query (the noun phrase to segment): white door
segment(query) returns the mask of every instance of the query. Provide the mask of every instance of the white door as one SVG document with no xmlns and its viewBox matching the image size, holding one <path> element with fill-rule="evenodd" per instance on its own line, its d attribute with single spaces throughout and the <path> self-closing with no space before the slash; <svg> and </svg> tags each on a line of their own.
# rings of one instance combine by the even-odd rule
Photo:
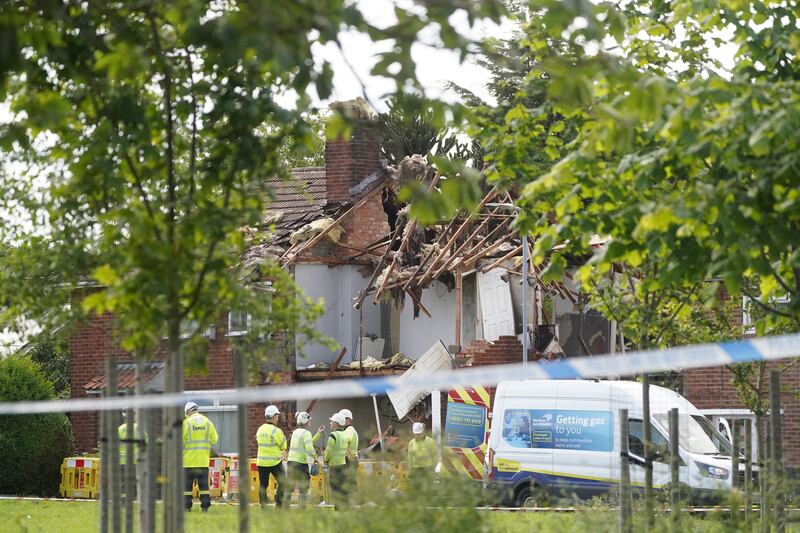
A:
<svg viewBox="0 0 800 533">
<path fill-rule="evenodd" d="M 497 268 L 485 273 L 478 272 L 478 283 L 484 339 L 490 341 L 496 340 L 503 335 L 514 335 L 514 317 L 509 284 L 500 277 L 506 270 Z"/>
</svg>

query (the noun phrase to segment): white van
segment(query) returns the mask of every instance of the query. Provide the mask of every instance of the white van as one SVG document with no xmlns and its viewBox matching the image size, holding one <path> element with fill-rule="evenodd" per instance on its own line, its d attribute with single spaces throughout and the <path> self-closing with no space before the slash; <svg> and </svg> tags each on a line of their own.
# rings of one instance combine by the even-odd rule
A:
<svg viewBox="0 0 800 533">
<path fill-rule="evenodd" d="M 540 506 L 561 496 L 587 498 L 617 493 L 620 476 L 620 452 L 619 409 L 628 409 L 630 470 L 632 485 L 641 488 L 644 481 L 642 403 L 641 383 L 626 381 L 543 380 L 501 382 L 496 389 L 486 463 L 488 487 L 507 503 L 519 506 Z M 688 487 L 695 501 L 717 499 L 721 490 L 731 490 L 730 443 L 723 438 L 727 448 L 723 453 L 709 436 L 722 437 L 711 423 L 687 400 L 673 391 L 657 386 L 650 386 L 652 440 L 658 449 L 653 464 L 653 480 L 655 489 L 667 489 L 671 479 L 668 451 L 668 413 L 671 408 L 679 409 L 680 482 Z"/>
</svg>

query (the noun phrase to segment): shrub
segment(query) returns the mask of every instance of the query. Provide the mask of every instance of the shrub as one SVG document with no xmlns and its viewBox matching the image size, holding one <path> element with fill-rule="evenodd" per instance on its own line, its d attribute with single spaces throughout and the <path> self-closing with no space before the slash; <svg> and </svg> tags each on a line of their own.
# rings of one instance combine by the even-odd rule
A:
<svg viewBox="0 0 800 533">
<path fill-rule="evenodd" d="M 0 473 L 0 494 L 51 496 L 58 495 L 61 461 L 73 451 L 73 439 L 71 425 L 64 413 L 45 414 L 0 416 Z M 0 359 L 0 402 L 8 402 L 53 399 L 55 395 L 52 384 L 47 381 L 40 366 L 27 357 L 15 357 Z"/>
</svg>

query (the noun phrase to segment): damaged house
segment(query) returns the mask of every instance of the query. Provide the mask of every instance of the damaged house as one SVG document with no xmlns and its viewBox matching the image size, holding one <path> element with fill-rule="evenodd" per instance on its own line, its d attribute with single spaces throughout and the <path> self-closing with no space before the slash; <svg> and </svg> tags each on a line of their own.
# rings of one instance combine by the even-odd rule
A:
<svg viewBox="0 0 800 533">
<path fill-rule="evenodd" d="M 253 233 L 241 267 L 257 277 L 259 265 L 266 259 L 278 260 L 308 297 L 324 301 L 325 311 L 315 324 L 317 331 L 341 345 L 340 352 L 302 339 L 289 339 L 285 362 L 281 369 L 284 382 L 336 379 L 358 376 L 403 374 L 427 352 L 449 367 L 517 362 L 522 360 L 522 307 L 521 238 L 512 228 L 514 213 L 502 206 L 514 200 L 508 193 L 487 189 L 476 212 L 426 227 L 409 218 L 407 206 L 398 203 L 397 192 L 406 180 L 418 180 L 431 189 L 447 178 L 431 170 L 421 156 L 409 157 L 397 168 L 386 166 L 380 159 L 382 133 L 378 122 L 358 105 L 353 106 L 357 119 L 350 138 L 326 142 L 324 167 L 294 168 L 290 180 L 274 179 L 273 193 L 262 227 Z M 615 326 L 584 307 L 572 279 L 546 284 L 539 282 L 540 267 L 530 264 L 529 288 L 530 359 L 605 353 L 615 348 Z M 77 328 L 72 338 L 71 396 L 82 397 L 99 394 L 106 386 L 101 372 L 106 355 L 117 354 L 121 371 L 132 373 L 130 358 L 112 340 L 112 316 L 98 316 Z M 376 410 L 383 430 L 408 426 L 408 418 L 398 418 L 397 410 L 408 410 L 411 420 L 430 418 L 430 402 L 399 407 L 385 396 L 374 403 L 371 398 L 314 402 L 312 416 L 319 422 L 345 406 L 352 410 L 362 438 L 376 434 Z M 230 313 L 228 319 L 208 330 L 208 376 L 185 378 L 186 391 L 234 388 L 233 355 L 229 339 L 247 328 L 246 314 Z M 236 405 L 202 406 L 221 432 L 220 452 L 236 452 Z M 77 451 L 89 451 L 97 445 L 97 413 L 73 413 Z M 163 365 L 155 361 L 148 366 L 147 385 L 156 392 L 163 387 Z M 286 398 L 282 423 L 289 428 L 294 424 L 293 412 L 311 407 Z M 250 405 L 249 422 L 254 429 L 263 421 L 263 405 Z M 121 389 L 132 388 L 133 379 L 120 378 Z"/>
</svg>

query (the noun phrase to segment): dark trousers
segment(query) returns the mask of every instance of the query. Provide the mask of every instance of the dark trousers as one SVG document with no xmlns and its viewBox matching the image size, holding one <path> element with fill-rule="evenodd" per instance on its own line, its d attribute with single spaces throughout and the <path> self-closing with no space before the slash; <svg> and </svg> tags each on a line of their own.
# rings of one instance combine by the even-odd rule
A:
<svg viewBox="0 0 800 533">
<path fill-rule="evenodd" d="M 331 492 L 330 497 L 336 508 L 347 505 L 348 501 L 347 487 L 348 481 L 348 467 L 345 465 L 341 465 L 337 466 L 330 466 L 328 470 L 329 480 L 329 487 Z"/>
<path fill-rule="evenodd" d="M 306 504 L 310 487 L 310 480 L 309 465 L 295 462 L 287 462 L 288 468 L 288 482 L 286 485 L 286 490 L 285 499 L 288 504 L 291 500 L 291 494 L 295 488 L 299 488 L 299 500 L 301 507 Z"/>
<path fill-rule="evenodd" d="M 409 485 L 408 489 L 412 493 L 418 494 L 421 490 L 429 489 L 433 482 L 435 471 L 434 467 L 418 467 L 416 468 L 412 467 L 409 471 L 409 478 L 408 476 Z"/>
<path fill-rule="evenodd" d="M 185 484 L 184 488 L 185 504 L 185 509 L 190 510 L 192 507 L 192 493 L 193 483 L 197 480 L 201 504 L 201 508 L 205 510 L 209 508 L 211 504 L 209 493 L 208 476 L 209 478 L 209 467 L 185 468 Z"/>
<path fill-rule="evenodd" d="M 263 466 L 258 466 L 260 488 L 259 495 L 259 501 L 263 509 L 268 503 L 266 491 L 269 483 L 269 476 L 272 475 L 276 481 L 276 507 L 281 507 L 283 504 L 283 493 L 286 483 L 285 475 L 281 463 L 277 463 L 279 464 L 267 467 Z"/>
</svg>

